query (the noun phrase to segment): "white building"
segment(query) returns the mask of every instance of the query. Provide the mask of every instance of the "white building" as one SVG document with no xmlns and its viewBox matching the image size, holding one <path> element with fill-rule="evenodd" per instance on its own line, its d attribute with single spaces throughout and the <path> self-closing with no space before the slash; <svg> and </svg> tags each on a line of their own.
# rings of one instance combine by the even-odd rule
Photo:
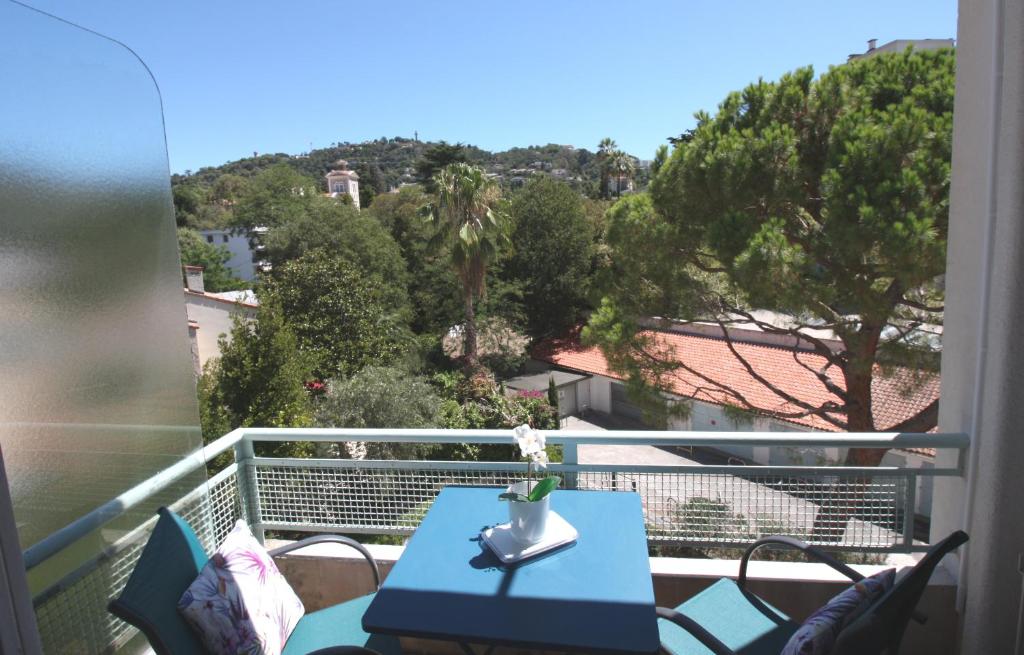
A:
<svg viewBox="0 0 1024 655">
<path fill-rule="evenodd" d="M 635 191 L 634 181 L 627 175 L 618 176 L 614 172 L 609 176 L 608 183 L 608 187 L 609 193 L 618 196 L 624 194 L 631 193 Z"/>
<path fill-rule="evenodd" d="M 877 47 L 877 39 L 869 39 L 868 44 L 868 50 L 863 53 L 848 55 L 848 61 L 862 59 L 886 53 L 903 52 L 910 46 L 917 50 L 932 50 L 955 47 L 955 39 L 900 39 L 891 41 Z"/>
<path fill-rule="evenodd" d="M 326 175 L 328 195 L 332 197 L 337 197 L 340 195 L 346 194 L 350 197 L 355 208 L 359 210 L 360 206 L 358 185 L 359 175 L 354 171 L 347 170 L 347 162 L 344 160 L 339 160 L 334 164 L 335 168 L 328 172 Z"/>
<path fill-rule="evenodd" d="M 220 356 L 219 343 L 220 335 L 230 335 L 233 315 L 240 313 L 247 318 L 254 318 L 258 304 L 254 293 L 250 290 L 234 291 L 214 293 L 204 291 L 203 268 L 195 266 L 184 266 L 187 286 L 184 290 L 184 297 L 194 369 L 197 377 L 208 360 Z"/>
<path fill-rule="evenodd" d="M 268 265 L 263 256 L 265 248 L 260 241 L 259 236 L 266 232 L 266 228 L 255 228 L 249 231 L 212 229 L 208 230 L 200 230 L 199 233 L 208 244 L 226 248 L 231 256 L 226 265 L 237 278 L 247 281 L 255 280 L 257 273 L 268 269 Z"/>
</svg>

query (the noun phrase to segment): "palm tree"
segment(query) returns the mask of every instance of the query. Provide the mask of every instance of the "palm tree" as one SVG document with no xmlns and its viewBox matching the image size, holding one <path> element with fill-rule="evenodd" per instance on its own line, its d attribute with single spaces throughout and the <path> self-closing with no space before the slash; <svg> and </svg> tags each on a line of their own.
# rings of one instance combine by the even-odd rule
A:
<svg viewBox="0 0 1024 655">
<path fill-rule="evenodd" d="M 615 150 L 609 155 L 610 167 L 615 173 L 617 183 L 616 186 L 616 197 L 620 197 L 623 184 L 623 178 L 627 179 L 631 178 L 635 171 L 635 167 L 632 156 L 620 150 Z"/>
<path fill-rule="evenodd" d="M 461 162 L 448 164 L 433 177 L 437 190 L 437 200 L 422 209 L 437 228 L 434 246 L 446 241 L 450 246 L 451 264 L 462 284 L 465 316 L 464 354 L 469 365 L 475 365 L 477 360 L 477 335 L 474 304 L 476 299 L 484 296 L 487 264 L 496 254 L 499 248 L 508 238 L 509 220 L 498 207 L 501 197 L 500 187 L 479 168 Z"/>
<path fill-rule="evenodd" d="M 607 198 L 609 194 L 608 185 L 611 169 L 611 157 L 613 153 L 617 152 L 617 144 L 613 139 L 606 137 L 601 140 L 598 145 L 597 158 L 599 165 L 601 178 L 600 185 L 600 192 L 603 197 Z"/>
</svg>

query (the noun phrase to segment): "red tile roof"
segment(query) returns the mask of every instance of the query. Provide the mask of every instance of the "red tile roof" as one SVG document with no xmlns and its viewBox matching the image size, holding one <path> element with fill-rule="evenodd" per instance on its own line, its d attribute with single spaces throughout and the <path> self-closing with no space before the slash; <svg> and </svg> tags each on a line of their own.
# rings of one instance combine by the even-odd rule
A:
<svg viewBox="0 0 1024 655">
<path fill-rule="evenodd" d="M 839 431 L 837 427 L 818 416 L 784 416 L 801 412 L 800 407 L 785 400 L 758 381 L 731 352 L 726 339 L 673 332 L 646 332 L 652 338 L 650 348 L 662 358 L 677 362 L 692 370 L 677 369 L 667 374 L 663 382 L 676 395 L 714 404 L 742 406 L 737 400 L 715 382 L 734 390 L 765 414 L 818 430 Z M 827 390 L 812 372 L 820 370 L 826 362 L 825 358 L 813 352 L 795 352 L 791 349 L 759 343 L 740 342 L 734 337 L 734 347 L 757 374 L 792 397 L 816 407 L 829 400 L 841 405 L 840 399 Z M 872 382 L 874 422 L 877 429 L 883 431 L 915 415 L 939 396 L 939 376 L 934 374 L 916 374 L 908 369 L 898 369 L 884 374 L 875 375 Z M 621 379 L 622 375 L 611 370 L 602 352 L 596 347 L 585 347 L 575 334 L 565 339 L 550 340 L 539 345 L 532 354 L 535 358 L 567 369 Z M 838 370 L 832 369 L 827 374 L 841 389 L 846 386 Z"/>
</svg>

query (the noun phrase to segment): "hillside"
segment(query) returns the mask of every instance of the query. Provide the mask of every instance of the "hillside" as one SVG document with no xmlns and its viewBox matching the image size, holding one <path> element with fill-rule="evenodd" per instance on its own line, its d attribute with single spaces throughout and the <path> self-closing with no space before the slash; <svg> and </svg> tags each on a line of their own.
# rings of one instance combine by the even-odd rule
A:
<svg viewBox="0 0 1024 655">
<path fill-rule="evenodd" d="M 363 204 L 367 204 L 375 194 L 386 192 L 402 184 L 416 182 L 416 163 L 426 151 L 439 143 L 396 137 L 358 143 L 341 143 L 300 155 L 276 154 L 261 154 L 216 166 L 172 176 L 176 204 L 192 202 L 193 197 L 200 204 L 206 204 L 198 198 L 208 199 L 222 177 L 227 175 L 249 178 L 274 165 L 284 164 L 304 175 L 323 183 L 324 175 L 338 159 L 344 159 L 361 177 L 361 187 L 368 195 Z M 514 188 L 522 184 L 531 174 L 545 173 L 567 182 L 584 195 L 594 195 L 599 184 L 600 174 L 595 152 L 567 145 L 550 144 L 542 146 L 519 147 L 499 152 L 490 152 L 471 145 L 463 145 L 468 160 L 494 175 L 507 188 Z M 211 226 L 217 223 L 215 211 L 206 211 L 207 219 L 196 221 L 200 225 Z M 644 171 L 638 167 L 637 182 L 642 186 L 645 181 Z"/>
</svg>

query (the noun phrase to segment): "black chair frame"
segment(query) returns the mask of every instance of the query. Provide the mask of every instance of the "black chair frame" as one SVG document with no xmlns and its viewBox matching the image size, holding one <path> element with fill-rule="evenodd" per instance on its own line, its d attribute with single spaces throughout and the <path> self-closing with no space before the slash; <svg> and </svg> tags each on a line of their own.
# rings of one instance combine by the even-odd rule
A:
<svg viewBox="0 0 1024 655">
<path fill-rule="evenodd" d="M 867 655 L 876 654 L 896 655 L 906 627 L 911 619 L 924 624 L 928 617 L 915 609 L 935 568 L 946 554 L 950 553 L 968 540 L 966 533 L 957 531 L 931 547 L 916 565 L 862 615 L 839 634 L 832 655 Z M 865 579 L 863 575 L 820 549 L 795 538 L 783 536 L 769 536 L 758 540 L 748 547 L 741 558 L 737 586 L 746 594 L 747 571 L 750 558 L 758 549 L 768 546 L 791 548 L 802 551 L 808 558 L 825 564 L 856 582 Z M 737 654 L 687 615 L 674 609 L 657 607 L 657 616 L 668 620 L 688 632 L 716 655 L 735 655 Z M 672 653 L 664 645 L 662 651 Z"/>
</svg>

